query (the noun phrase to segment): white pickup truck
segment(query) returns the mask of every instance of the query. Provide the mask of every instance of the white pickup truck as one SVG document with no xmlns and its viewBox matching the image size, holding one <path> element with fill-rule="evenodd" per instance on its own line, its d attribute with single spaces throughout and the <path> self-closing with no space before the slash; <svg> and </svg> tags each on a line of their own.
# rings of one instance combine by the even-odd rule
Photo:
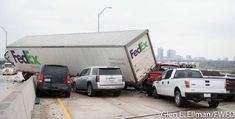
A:
<svg viewBox="0 0 235 119">
<path fill-rule="evenodd" d="M 203 78 L 203 76 L 200 70 L 198 69 L 194 69 L 176 68 L 178 69 L 169 70 L 163 73 L 161 78 L 157 81 L 157 79 L 153 84 L 154 90 L 153 95 L 156 99 L 157 98 L 161 95 L 166 96 L 170 96 L 175 98 L 175 102 L 176 106 L 180 107 L 184 104 L 185 100 L 192 100 L 195 102 L 199 102 L 203 100 L 204 100 L 208 101 L 209 107 L 215 108 L 219 105 L 219 101 L 225 98 L 229 95 L 227 90 L 226 89 L 226 79 L 215 79 Z"/>
</svg>

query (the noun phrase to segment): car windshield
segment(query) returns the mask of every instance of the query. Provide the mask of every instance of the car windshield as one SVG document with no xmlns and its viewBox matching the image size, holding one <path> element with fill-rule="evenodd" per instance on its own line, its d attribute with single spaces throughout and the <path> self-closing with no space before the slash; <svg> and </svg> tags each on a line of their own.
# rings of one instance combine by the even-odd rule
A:
<svg viewBox="0 0 235 119">
<path fill-rule="evenodd" d="M 203 78 L 203 77 L 200 72 L 200 71 L 186 70 L 180 70 L 176 71 L 174 78 Z"/>
<path fill-rule="evenodd" d="M 99 68 L 99 74 L 102 75 L 121 75 L 121 71 L 120 68 Z"/>
</svg>

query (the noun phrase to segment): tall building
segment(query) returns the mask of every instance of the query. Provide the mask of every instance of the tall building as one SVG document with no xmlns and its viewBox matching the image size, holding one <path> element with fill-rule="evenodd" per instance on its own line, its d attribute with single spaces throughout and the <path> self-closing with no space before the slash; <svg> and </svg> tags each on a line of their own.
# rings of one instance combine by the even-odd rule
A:
<svg viewBox="0 0 235 119">
<path fill-rule="evenodd" d="M 164 51 L 163 48 L 158 48 L 158 53 L 157 58 L 159 59 L 163 59 L 164 55 L 163 56 Z"/>
<path fill-rule="evenodd" d="M 192 55 L 186 55 L 186 60 L 192 60 Z"/>
<path fill-rule="evenodd" d="M 176 51 L 174 50 L 169 49 L 167 52 L 167 58 L 170 60 L 174 60 L 176 57 Z"/>
<path fill-rule="evenodd" d="M 228 57 L 224 57 L 223 60 L 224 61 L 228 61 L 229 60 Z"/>
</svg>

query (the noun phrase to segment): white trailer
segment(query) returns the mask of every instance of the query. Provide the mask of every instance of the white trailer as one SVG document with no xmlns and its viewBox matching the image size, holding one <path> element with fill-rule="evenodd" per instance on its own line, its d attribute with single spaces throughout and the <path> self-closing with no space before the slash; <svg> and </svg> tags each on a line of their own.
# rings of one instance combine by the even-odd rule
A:
<svg viewBox="0 0 235 119">
<path fill-rule="evenodd" d="M 75 75 L 80 72 L 83 68 L 91 66 L 119 66 L 123 72 L 125 83 L 129 85 L 133 85 L 139 84 L 145 75 L 149 70 L 155 66 L 156 61 L 151 42 L 149 37 L 148 30 L 131 30 L 129 31 L 98 32 L 90 33 L 79 33 L 69 34 L 49 35 L 31 36 L 27 36 L 7 46 L 7 51 L 5 54 L 5 59 L 12 63 L 16 66 L 16 71 L 22 71 L 26 78 L 27 77 L 34 73 L 39 72 L 42 65 L 47 64 L 55 64 L 68 65 L 71 75 Z"/>
</svg>

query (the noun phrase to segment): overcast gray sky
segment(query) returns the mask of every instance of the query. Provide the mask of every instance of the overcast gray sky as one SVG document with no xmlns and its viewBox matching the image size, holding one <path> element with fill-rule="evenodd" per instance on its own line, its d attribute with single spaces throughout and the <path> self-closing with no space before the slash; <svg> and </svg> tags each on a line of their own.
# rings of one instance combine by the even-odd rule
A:
<svg viewBox="0 0 235 119">
<path fill-rule="evenodd" d="M 235 55 L 235 0 L 0 0 L 0 25 L 4 27 L 8 32 L 8 43 L 11 43 L 27 35 L 61 34 L 66 33 L 95 32 L 97 31 L 97 15 L 104 7 L 111 6 L 112 8 L 105 11 L 102 15 L 100 20 L 101 26 L 100 30 L 104 31 L 131 30 L 136 29 L 149 29 L 152 42 L 155 50 L 159 47 L 163 47 L 165 51 L 168 49 L 175 49 L 179 55 L 193 54 L 193 57 L 202 56 L 213 59 L 228 57 L 232 59 Z M 5 51 L 5 33 L 0 29 L 0 58 L 2 58 Z"/>
</svg>

